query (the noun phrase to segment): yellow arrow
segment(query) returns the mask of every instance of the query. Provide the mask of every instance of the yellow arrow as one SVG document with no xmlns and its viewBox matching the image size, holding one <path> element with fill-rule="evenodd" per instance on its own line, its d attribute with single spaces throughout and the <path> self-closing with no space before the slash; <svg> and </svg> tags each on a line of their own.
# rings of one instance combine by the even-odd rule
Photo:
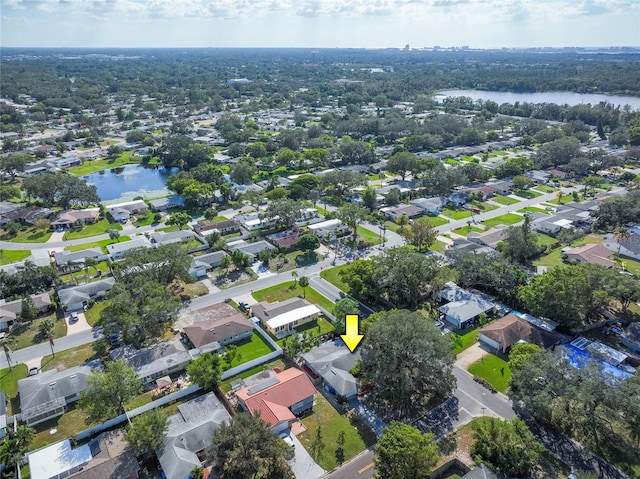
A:
<svg viewBox="0 0 640 479">
<path fill-rule="evenodd" d="M 341 337 L 344 341 L 349 350 L 353 353 L 360 342 L 364 336 L 359 333 L 359 315 L 346 315 L 345 319 L 346 329 L 346 334 L 341 335 Z"/>
</svg>

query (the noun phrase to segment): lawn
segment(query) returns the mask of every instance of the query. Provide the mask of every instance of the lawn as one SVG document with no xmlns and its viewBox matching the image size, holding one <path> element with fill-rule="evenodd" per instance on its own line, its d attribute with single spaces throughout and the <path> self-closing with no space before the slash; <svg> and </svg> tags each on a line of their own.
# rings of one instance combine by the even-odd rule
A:
<svg viewBox="0 0 640 479">
<path fill-rule="evenodd" d="M 554 192 L 560 190 L 557 188 L 545 185 L 536 185 L 532 188 L 534 189 L 541 192 L 545 193 L 549 193 Z"/>
<path fill-rule="evenodd" d="M 122 166 L 133 163 L 142 163 L 142 157 L 132 157 L 132 152 L 128 151 L 122 153 L 118 158 L 111 160 L 106 158 L 89 161 L 85 161 L 82 165 L 68 168 L 67 171 L 76 176 L 83 176 L 95 172 Z"/>
<path fill-rule="evenodd" d="M 515 190 L 514 193 L 517 196 L 523 198 L 530 199 L 542 196 L 542 193 L 536 192 L 532 190 Z"/>
<path fill-rule="evenodd" d="M 372 243 L 375 245 L 382 243 L 382 236 L 371 231 L 361 226 L 357 226 L 357 232 L 358 236 L 365 242 Z"/>
<path fill-rule="evenodd" d="M 236 356 L 230 365 L 224 364 L 223 371 L 268 354 L 274 350 L 263 338 L 258 332 L 254 331 L 251 339 L 236 343 L 237 348 L 237 352 Z"/>
<path fill-rule="evenodd" d="M 65 250 L 72 251 L 80 251 L 96 247 L 101 249 L 105 253 L 107 253 L 106 245 L 122 242 L 129 241 L 131 238 L 128 236 L 121 236 L 117 239 L 106 239 L 98 241 L 76 245 L 73 245 L 65 247 Z"/>
<path fill-rule="evenodd" d="M 514 198 L 507 196 L 498 196 L 491 198 L 492 199 L 490 200 L 503 205 L 509 205 L 518 203 L 521 201 Z"/>
<path fill-rule="evenodd" d="M 460 331 L 451 333 L 450 337 L 452 342 L 454 355 L 458 356 L 457 355 L 471 346 L 478 340 L 478 327 L 472 327 Z"/>
<path fill-rule="evenodd" d="M 375 436 L 373 432 L 367 431 L 360 432 L 346 416 L 340 415 L 321 394 L 316 394 L 313 412 L 300 420 L 308 430 L 297 436 L 307 451 L 311 450 L 311 444 L 315 438 L 319 427 L 321 427 L 321 438 L 325 446 L 322 456 L 315 458 L 317 463 L 325 470 L 330 470 L 337 466 L 335 455 L 335 449 L 340 432 L 344 433 L 345 438 L 344 445 L 344 458 L 345 462 L 375 443 Z"/>
<path fill-rule="evenodd" d="M 32 444 L 32 450 L 43 447 L 46 445 L 54 443 L 73 436 L 90 426 L 86 422 L 86 414 L 74 405 L 69 405 L 67 411 L 63 415 L 36 425 L 34 427 L 36 434 Z M 56 432 L 51 434 L 54 429 Z"/>
<path fill-rule="evenodd" d="M 169 232 L 178 231 L 178 229 L 179 229 L 177 225 L 173 225 L 171 226 L 167 226 L 159 228 L 156 228 L 155 232 Z"/>
<path fill-rule="evenodd" d="M 21 333 L 15 336 L 17 342 L 14 349 L 20 349 L 47 341 L 47 339 L 40 336 L 38 330 L 39 324 L 43 322 L 46 319 L 53 319 L 55 323 L 54 334 L 54 340 L 66 336 L 66 325 L 65 321 L 61 319 L 59 320 L 56 319 L 56 313 L 55 312 L 46 316 L 33 320 L 29 326 Z"/>
<path fill-rule="evenodd" d="M 294 328 L 295 331 L 299 334 L 307 333 L 312 338 L 320 336 L 334 331 L 335 327 L 333 323 L 323 317 L 321 317 L 316 320 L 311 321 Z M 275 341 L 284 350 L 288 336 Z"/>
<path fill-rule="evenodd" d="M 6 250 L 0 249 L 0 265 L 6 265 L 15 262 L 21 261 L 25 259 L 31 255 L 31 250 Z"/>
<path fill-rule="evenodd" d="M 106 218 L 101 220 L 100 220 L 95 223 L 84 226 L 80 231 L 67 231 L 62 238 L 66 241 L 69 240 L 80 239 L 98 235 L 105 234 L 110 230 L 122 231 L 122 227 L 120 223 L 114 222 L 110 222 Z"/>
<path fill-rule="evenodd" d="M 485 225 L 486 229 L 489 229 L 498 225 L 511 225 L 524 221 L 524 216 L 508 213 L 507 214 L 481 221 L 483 225 Z"/>
<path fill-rule="evenodd" d="M 136 219 L 134 223 L 133 223 L 135 227 L 149 226 L 155 223 L 154 219 L 155 215 L 155 213 L 151 212 L 146 212 L 146 214 L 142 213 L 138 215 L 136 215 Z"/>
<path fill-rule="evenodd" d="M 432 225 L 434 226 L 438 226 L 443 225 L 449 223 L 449 220 L 445 218 L 438 216 L 427 216 L 427 218 Z"/>
<path fill-rule="evenodd" d="M 454 230 L 451 232 L 458 234 L 462 236 L 466 236 L 471 232 L 480 232 L 485 231 L 477 227 L 473 226 L 468 226 L 468 225 Z"/>
<path fill-rule="evenodd" d="M 625 267 L 625 270 L 635 275 L 640 278 L 640 261 L 639 261 L 624 257 L 620 258 Z"/>
<path fill-rule="evenodd" d="M 48 230 L 38 229 L 34 227 L 30 227 L 19 231 L 16 235 L 11 237 L 7 236 L 6 231 L 2 230 L 2 234 L 0 236 L 0 240 L 20 243 L 42 243 L 48 241 L 52 235 L 52 231 Z"/>
<path fill-rule="evenodd" d="M 526 207 L 516 211 L 519 213 L 523 213 L 522 214 L 526 212 L 535 213 L 541 213 L 547 215 L 551 213 L 545 209 L 528 206 L 530 207 Z"/>
<path fill-rule="evenodd" d="M 7 415 L 11 415 L 18 412 L 17 408 L 19 404 L 17 399 L 18 391 L 18 380 L 26 378 L 28 374 L 28 370 L 25 364 L 14 365 L 12 369 L 7 368 L 0 370 L 0 390 L 5 392 L 9 405 Z"/>
<path fill-rule="evenodd" d="M 253 292 L 252 295 L 258 301 L 266 301 L 270 302 L 283 301 L 297 296 L 304 297 L 302 289 L 296 282 L 296 286 L 292 289 L 295 281 L 289 281 L 267 288 Z M 306 299 L 311 303 L 318 304 L 330 312 L 333 308 L 334 303 L 310 287 L 306 287 Z"/>
<path fill-rule="evenodd" d="M 277 256 L 273 258 L 269 261 L 269 268 L 271 271 L 284 272 L 308 265 L 314 264 L 321 260 L 322 256 L 316 253 L 310 255 L 305 252 L 295 250 L 285 254 L 285 258 L 284 261 L 281 257 Z"/>
<path fill-rule="evenodd" d="M 56 353 L 55 356 L 49 355 L 43 357 L 41 362 L 43 371 L 46 371 L 54 369 L 62 370 L 80 365 L 89 360 L 95 358 L 96 354 L 91 343 L 62 351 Z M 55 351 L 55 343 L 54 345 L 54 353 Z"/>
<path fill-rule="evenodd" d="M 349 287 L 342 279 L 339 275 L 340 271 L 348 268 L 349 264 L 344 264 L 327 269 L 320 272 L 320 276 L 327 281 L 336 287 L 348 293 L 349 291 Z"/>
<path fill-rule="evenodd" d="M 473 201 L 469 203 L 469 206 L 477 208 L 482 212 L 486 212 L 494 210 L 498 208 L 498 206 L 489 204 L 489 203 L 477 201 Z"/>
<path fill-rule="evenodd" d="M 468 370 L 471 374 L 484 379 L 500 392 L 504 392 L 507 390 L 511 377 L 511 373 L 507 361 L 493 354 L 486 354 L 481 360 L 471 365 Z"/>
<path fill-rule="evenodd" d="M 443 242 L 439 241 L 435 241 L 433 245 L 429 248 L 430 251 L 434 251 L 442 253 L 444 253 L 445 250 L 447 245 Z"/>
<path fill-rule="evenodd" d="M 443 215 L 448 217 L 454 220 L 458 220 L 466 218 L 472 216 L 472 212 L 467 210 L 461 209 L 453 209 L 447 208 L 442 211 Z"/>
<path fill-rule="evenodd" d="M 108 301 L 104 300 L 102 301 L 98 301 L 94 303 L 92 307 L 85 311 L 85 317 L 87 321 L 90 326 L 95 326 L 100 318 L 101 313 L 108 304 Z"/>
<path fill-rule="evenodd" d="M 220 390 L 224 392 L 225 394 L 231 392 L 231 382 L 239 379 L 243 379 L 251 376 L 263 371 L 270 369 L 277 369 L 281 370 L 281 371 L 285 369 L 285 365 L 281 358 L 274 361 L 257 366 L 225 380 L 220 382 Z"/>
<path fill-rule="evenodd" d="M 545 234 L 541 233 L 537 233 L 538 237 L 538 244 L 540 244 L 546 247 L 547 246 L 552 245 L 557 243 L 558 241 L 557 239 Z"/>
</svg>

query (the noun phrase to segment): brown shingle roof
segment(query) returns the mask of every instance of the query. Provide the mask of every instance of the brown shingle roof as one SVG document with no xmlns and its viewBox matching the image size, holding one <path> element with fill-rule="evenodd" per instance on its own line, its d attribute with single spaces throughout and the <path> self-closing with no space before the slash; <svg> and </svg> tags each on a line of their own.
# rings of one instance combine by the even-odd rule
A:
<svg viewBox="0 0 640 479">
<path fill-rule="evenodd" d="M 184 327 L 184 331 L 191 341 L 197 348 L 215 342 L 220 342 L 251 330 L 253 329 L 252 325 L 238 312 L 234 317 L 226 317 L 198 322 L 192 325 Z"/>
<path fill-rule="evenodd" d="M 578 247 L 572 249 L 566 253 L 569 256 L 578 256 L 585 262 L 601 265 L 608 268 L 613 266 L 615 263 L 611 260 L 609 258 L 612 254 L 610 250 L 604 246 L 599 244 L 585 244 L 585 245 Z"/>
<path fill-rule="evenodd" d="M 500 344 L 501 348 L 507 349 L 520 341 L 536 344 L 544 349 L 546 349 L 556 343 L 558 338 L 556 334 L 544 331 L 532 325 L 526 321 L 511 313 L 510 313 L 500 319 L 480 329 L 479 333 L 495 341 Z"/>
</svg>

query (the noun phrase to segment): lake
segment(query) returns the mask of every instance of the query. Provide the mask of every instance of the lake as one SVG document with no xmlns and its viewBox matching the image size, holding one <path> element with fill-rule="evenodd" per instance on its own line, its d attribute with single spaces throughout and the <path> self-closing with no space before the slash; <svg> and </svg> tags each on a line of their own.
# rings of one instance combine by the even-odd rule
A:
<svg viewBox="0 0 640 479">
<path fill-rule="evenodd" d="M 554 103 L 560 105 L 567 104 L 571 106 L 589 103 L 595 105 L 601 102 L 605 101 L 615 105 L 623 106 L 629 104 L 634 109 L 640 109 L 640 97 L 623 96 L 619 95 L 591 94 L 586 94 L 570 92 L 546 92 L 524 93 L 500 92 L 477 90 L 451 90 L 440 92 L 433 97 L 437 100 L 441 100 L 445 97 L 469 97 L 475 100 L 481 99 L 486 101 L 490 100 L 500 104 L 507 103 L 514 104 L 515 102 L 542 103 Z"/>
<path fill-rule="evenodd" d="M 167 169 L 163 167 L 145 167 L 141 165 L 127 165 L 122 167 L 99 171 L 82 177 L 87 183 L 96 185 L 98 194 L 102 201 L 128 201 L 137 196 L 145 198 L 157 198 L 169 195 L 170 191 L 166 188 L 166 177 L 179 172 L 178 168 Z"/>
</svg>

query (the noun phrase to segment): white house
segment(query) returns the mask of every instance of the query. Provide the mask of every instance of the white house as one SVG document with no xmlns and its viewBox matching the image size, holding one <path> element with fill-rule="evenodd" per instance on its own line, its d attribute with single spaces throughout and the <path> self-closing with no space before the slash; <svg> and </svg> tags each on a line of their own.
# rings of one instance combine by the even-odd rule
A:
<svg viewBox="0 0 640 479">
<path fill-rule="evenodd" d="M 618 241 L 613 234 L 607 234 L 604 239 L 603 245 L 617 254 L 620 250 L 620 255 L 626 257 L 638 260 L 640 260 L 640 234 L 633 233 L 627 238 L 621 238 L 619 242 Z"/>
<path fill-rule="evenodd" d="M 292 298 L 285 301 L 273 303 L 265 302 L 261 302 L 253 306 L 252 311 L 254 315 L 258 318 L 268 331 L 278 338 L 282 338 L 295 332 L 295 327 L 305 324 L 314 320 L 322 313 L 318 307 L 301 298 Z"/>
</svg>

